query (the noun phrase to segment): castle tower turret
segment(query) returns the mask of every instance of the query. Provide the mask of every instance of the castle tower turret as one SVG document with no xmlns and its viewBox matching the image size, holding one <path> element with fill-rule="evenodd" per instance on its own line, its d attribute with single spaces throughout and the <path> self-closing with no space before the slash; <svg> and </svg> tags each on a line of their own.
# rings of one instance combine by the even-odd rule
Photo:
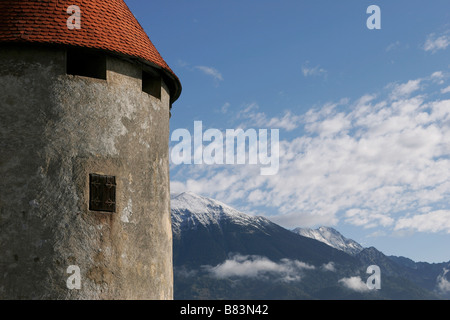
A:
<svg viewBox="0 0 450 320">
<path fill-rule="evenodd" d="M 123 0 L 1 0 L 0 5 L 0 299 L 173 299 L 172 242 L 170 207 L 168 143 L 171 104 L 180 96 L 182 84 L 160 55 Z"/>
</svg>

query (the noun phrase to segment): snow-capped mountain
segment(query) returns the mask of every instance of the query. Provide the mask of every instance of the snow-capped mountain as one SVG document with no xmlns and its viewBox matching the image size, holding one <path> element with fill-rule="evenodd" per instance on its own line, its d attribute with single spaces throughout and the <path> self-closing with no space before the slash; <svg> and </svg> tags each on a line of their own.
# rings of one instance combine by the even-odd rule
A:
<svg viewBox="0 0 450 320">
<path fill-rule="evenodd" d="M 437 286 L 440 292 L 448 289 L 450 264 L 434 264 L 407 262 L 405 257 L 388 257 L 374 248 L 363 248 L 356 242 L 346 238 L 334 229 L 323 227 L 316 230 L 306 229 L 288 230 L 263 217 L 247 215 L 221 202 L 188 192 L 171 196 L 173 243 L 174 278 L 176 297 L 182 299 L 310 299 L 345 299 L 354 298 L 423 299 L 434 298 Z M 342 285 L 340 279 L 366 279 L 367 265 L 379 265 L 383 275 L 383 289 L 376 292 L 356 292 Z M 240 270 L 255 267 L 271 270 L 259 278 L 240 276 L 236 278 L 217 278 L 211 270 L 221 271 Z M 275 276 L 276 272 L 291 272 L 294 266 L 309 266 L 298 274 L 289 281 L 278 281 Z M 232 257 L 241 257 L 245 260 L 236 260 Z"/>
<path fill-rule="evenodd" d="M 179 235 L 182 229 L 195 229 L 200 225 L 209 229 L 214 226 L 221 229 L 221 224 L 224 220 L 238 225 L 250 227 L 262 230 L 273 222 L 263 217 L 247 215 L 219 201 L 208 198 L 189 192 L 185 192 L 177 195 L 171 195 L 171 203 L 173 231 L 175 235 Z M 335 229 L 327 227 L 321 227 L 317 229 L 297 228 L 291 231 L 304 237 L 317 240 L 339 250 L 343 251 L 349 254 L 354 255 L 362 251 L 363 247 L 358 243 L 353 240 L 346 238 Z"/>
<path fill-rule="evenodd" d="M 328 227 L 323 227 L 323 226 L 317 229 L 303 228 L 297 228 L 292 231 L 297 234 L 317 240 L 337 249 L 345 252 L 352 255 L 356 255 L 364 249 L 360 244 L 353 240 L 345 237 L 335 229 Z"/>
<path fill-rule="evenodd" d="M 195 229 L 200 225 L 210 229 L 212 225 L 220 228 L 223 221 L 231 221 L 235 224 L 246 226 L 251 226 L 257 228 L 261 228 L 271 223 L 268 219 L 261 217 L 251 216 L 243 213 L 219 201 L 197 195 L 191 192 L 186 192 L 176 195 L 171 195 L 172 226 L 174 234 L 179 234 L 182 229 Z"/>
<path fill-rule="evenodd" d="M 346 253 L 335 249 L 319 241 L 298 235 L 278 225 L 263 217 L 247 215 L 219 201 L 211 199 L 190 192 L 186 192 L 178 195 L 171 195 L 172 224 L 174 247 L 174 261 L 176 265 L 193 265 L 200 266 L 206 264 L 218 264 L 226 260 L 229 255 L 235 253 L 246 255 L 260 255 L 273 259 L 294 258 L 305 262 L 326 263 L 331 261 L 342 262 L 352 260 Z"/>
</svg>

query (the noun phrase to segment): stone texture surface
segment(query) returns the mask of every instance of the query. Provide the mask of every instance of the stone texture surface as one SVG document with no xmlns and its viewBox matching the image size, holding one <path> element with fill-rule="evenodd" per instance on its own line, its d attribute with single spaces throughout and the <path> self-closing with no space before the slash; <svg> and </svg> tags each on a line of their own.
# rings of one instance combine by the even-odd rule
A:
<svg viewBox="0 0 450 320">
<path fill-rule="evenodd" d="M 164 82 L 160 101 L 141 91 L 141 66 L 113 57 L 107 57 L 107 81 L 65 74 L 65 51 L 53 48 L 3 46 L 0 52 L 0 293 L 0 299 L 173 299 L 172 240 L 170 212 L 168 144 L 169 136 L 169 110 L 170 98 Z M 117 211 L 112 214 L 89 211 L 89 173 L 117 176 Z M 68 278 L 67 267 L 77 265 L 81 272 L 81 290 L 69 289 L 66 284 Z"/>
</svg>

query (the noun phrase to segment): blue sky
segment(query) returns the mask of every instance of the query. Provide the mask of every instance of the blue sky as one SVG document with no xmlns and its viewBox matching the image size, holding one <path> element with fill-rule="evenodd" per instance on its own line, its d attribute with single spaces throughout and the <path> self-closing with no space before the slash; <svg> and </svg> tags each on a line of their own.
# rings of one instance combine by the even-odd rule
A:
<svg viewBox="0 0 450 320">
<path fill-rule="evenodd" d="M 263 177 L 252 165 L 171 165 L 171 187 L 173 192 L 190 191 L 218 199 L 246 213 L 266 216 L 287 228 L 328 225 L 365 246 L 375 246 L 386 254 L 402 255 L 418 261 L 440 262 L 450 260 L 450 5 L 448 0 L 419 1 L 393 0 L 299 1 L 172 0 L 158 1 L 125 0 L 166 61 L 179 77 L 183 86 L 183 93 L 172 109 L 171 132 L 181 127 L 193 132 L 194 121 L 202 121 L 204 129 L 280 129 L 280 169 L 277 175 Z M 369 16 L 366 11 L 371 4 L 381 8 L 381 30 L 369 30 L 365 24 Z"/>
</svg>

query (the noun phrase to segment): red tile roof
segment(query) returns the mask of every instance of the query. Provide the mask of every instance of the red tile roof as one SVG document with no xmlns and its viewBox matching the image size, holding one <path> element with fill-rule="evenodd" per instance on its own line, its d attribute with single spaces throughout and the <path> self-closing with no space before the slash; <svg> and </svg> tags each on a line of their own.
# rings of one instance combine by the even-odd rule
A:
<svg viewBox="0 0 450 320">
<path fill-rule="evenodd" d="M 123 0 L 0 0 L 0 42 L 57 44 L 62 45 L 69 45 L 102 50 L 136 58 L 146 63 L 163 70 L 170 80 L 171 98 L 172 102 L 178 98 L 181 92 L 181 84 L 178 78 L 163 59 Z M 81 10 L 81 29 L 68 30 L 67 23 L 70 16 L 67 12 L 67 8 L 72 5 L 77 5 Z"/>
</svg>

